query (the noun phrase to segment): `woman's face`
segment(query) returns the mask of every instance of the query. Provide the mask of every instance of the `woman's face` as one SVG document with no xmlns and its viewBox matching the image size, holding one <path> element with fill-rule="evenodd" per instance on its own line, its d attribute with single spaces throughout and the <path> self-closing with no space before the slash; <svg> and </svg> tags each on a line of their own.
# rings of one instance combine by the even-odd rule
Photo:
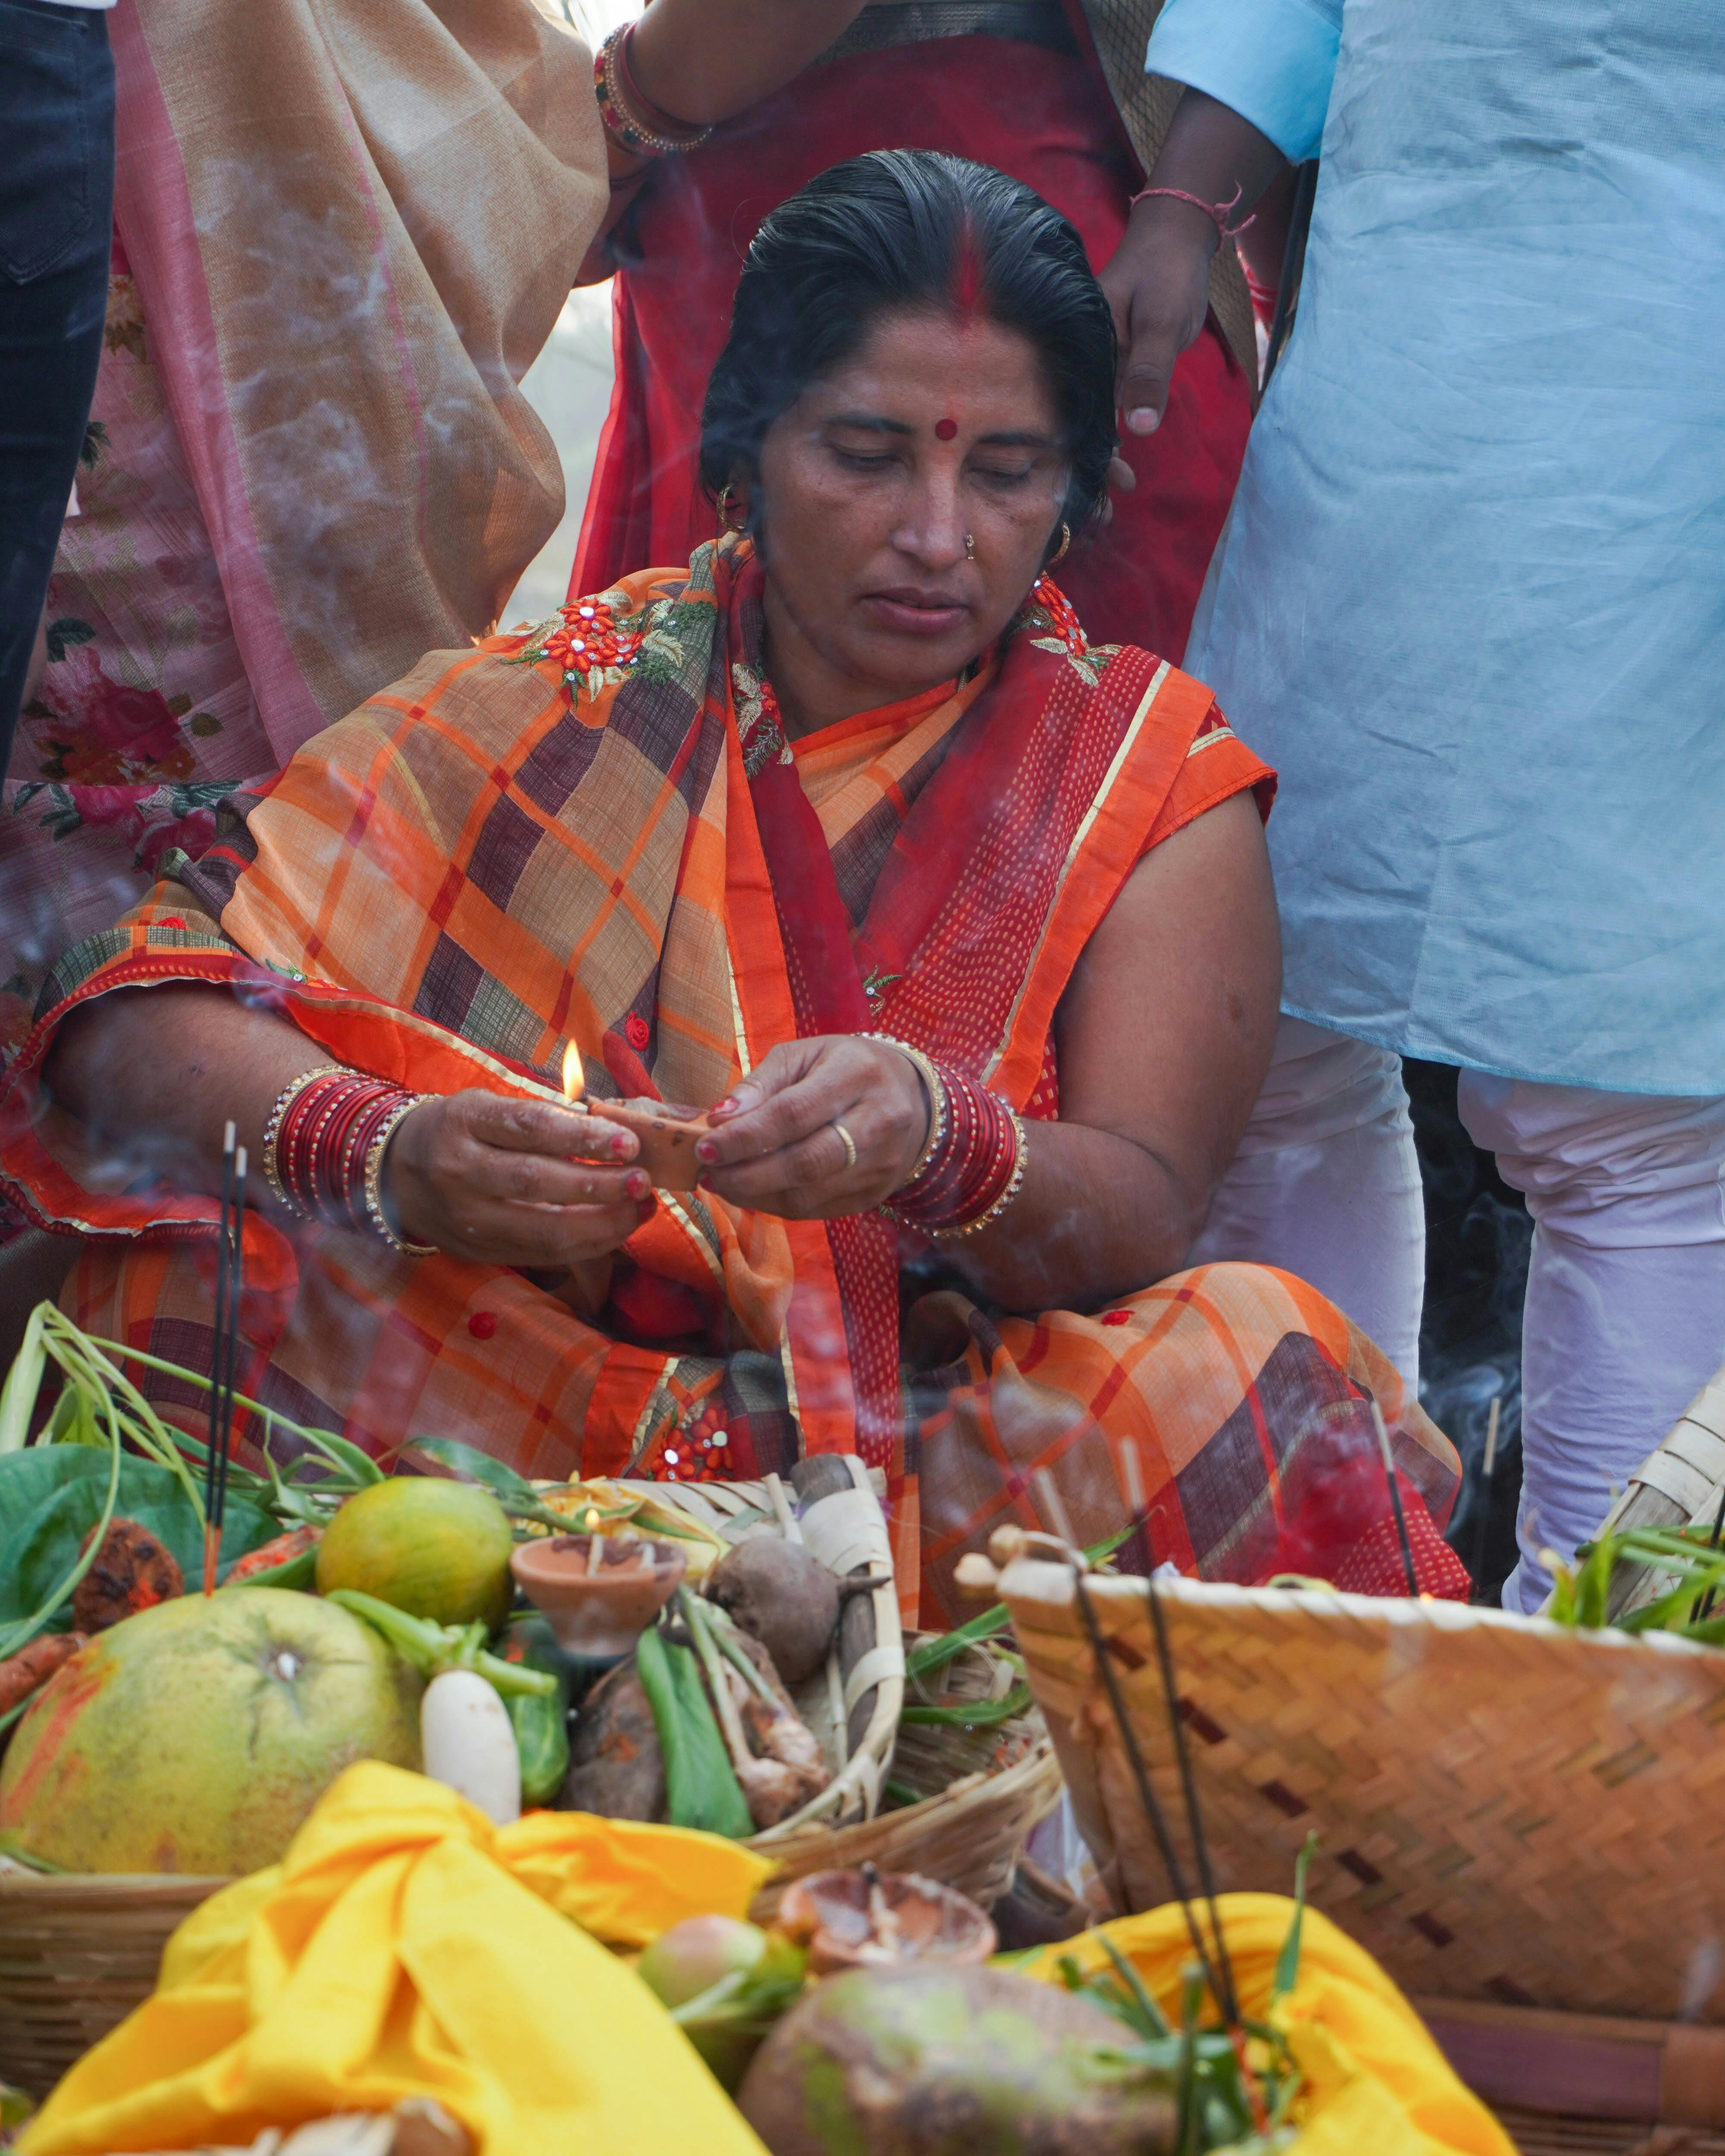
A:
<svg viewBox="0 0 1725 2156">
<path fill-rule="evenodd" d="M 768 662 L 788 719 L 799 730 L 917 693 L 954 675 L 997 639 L 1023 601 L 1056 533 L 1069 476 L 1055 411 L 1035 349 L 1023 336 L 987 321 L 896 312 L 881 316 L 859 352 L 837 373 L 810 385 L 763 439 L 755 513 L 767 576 Z"/>
</svg>

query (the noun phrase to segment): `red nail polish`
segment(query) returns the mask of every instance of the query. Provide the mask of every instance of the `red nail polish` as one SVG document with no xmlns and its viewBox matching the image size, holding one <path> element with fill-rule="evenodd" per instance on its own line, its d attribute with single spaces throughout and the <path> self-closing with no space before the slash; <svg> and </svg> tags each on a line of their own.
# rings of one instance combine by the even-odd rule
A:
<svg viewBox="0 0 1725 2156">
<path fill-rule="evenodd" d="M 630 1198 L 639 1200 L 650 1195 L 650 1186 L 644 1172 L 635 1171 L 625 1178 L 624 1189 Z"/>
<path fill-rule="evenodd" d="M 707 1164 L 714 1163 L 718 1159 L 718 1148 L 711 1140 L 705 1139 L 697 1142 L 695 1150 L 698 1159 Z"/>
</svg>

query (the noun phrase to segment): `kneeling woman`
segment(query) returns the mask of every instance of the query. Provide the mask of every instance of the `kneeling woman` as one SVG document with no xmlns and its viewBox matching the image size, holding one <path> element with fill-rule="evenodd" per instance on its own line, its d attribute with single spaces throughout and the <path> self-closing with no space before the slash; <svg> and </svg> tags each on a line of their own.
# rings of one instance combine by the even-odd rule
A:
<svg viewBox="0 0 1725 2156">
<path fill-rule="evenodd" d="M 1367 1394 L 1388 1421 L 1425 1585 L 1454 1584 L 1432 1527 L 1454 1492 L 1455 1458 L 1370 1343 L 1299 1281 L 1246 1266 L 1178 1272 L 1266 1071 L 1277 1004 L 1280 952 L 1261 822 L 1273 783 L 1196 684 L 1145 650 L 1090 645 L 1047 571 L 1098 510 L 1113 440 L 1113 330 L 1076 234 L 1035 195 L 999 173 L 942 157 L 892 151 L 834 168 L 768 218 L 752 247 L 705 414 L 702 468 L 727 530 L 681 569 L 649 568 L 530 634 L 437 655 L 309 744 L 263 795 L 234 798 L 214 847 L 63 963 L 0 1111 L 1 1164 L 38 1215 L 96 1238 L 66 1291 L 80 1322 L 184 1363 L 210 1357 L 209 1238 L 224 1121 L 233 1118 L 272 1194 L 249 1225 L 244 1391 L 381 1450 L 416 1433 L 465 1439 L 534 1476 L 752 1476 L 813 1450 L 854 1450 L 886 1471 L 903 1570 L 932 1622 L 951 1614 L 951 1566 L 1004 1520 L 1033 1521 L 1045 1466 L 1085 1541 L 1142 1517 L 1136 1555 L 1232 1579 L 1296 1568 L 1400 1592 L 1404 1579 Z M 572 1045 L 591 1091 L 711 1107 L 695 1191 L 653 1193 L 629 1134 L 558 1099 Z"/>
</svg>

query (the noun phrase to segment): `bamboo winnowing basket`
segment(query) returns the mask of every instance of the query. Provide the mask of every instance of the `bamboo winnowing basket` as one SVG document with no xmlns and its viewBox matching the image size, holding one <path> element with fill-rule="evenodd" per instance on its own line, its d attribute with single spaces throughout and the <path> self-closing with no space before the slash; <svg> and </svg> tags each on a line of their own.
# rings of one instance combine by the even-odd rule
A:
<svg viewBox="0 0 1725 2156">
<path fill-rule="evenodd" d="M 1725 2020 L 1725 1653 L 1669 1637 L 1569 1631 L 1543 1620 L 1462 1605 L 1178 1583 L 1159 1587 L 1206 1833 L 1219 1888 L 1288 1892 L 1300 1847 L 1317 1830 L 1311 1897 L 1412 1993 L 1655 2019 Z M 1046 1718 L 1081 1828 L 1119 1905 L 1136 1910 L 1166 1901 L 1169 1891 L 1063 1566 L 1021 1558 L 1002 1578 L 1032 1688 Z M 1192 1871 L 1144 1581 L 1091 1576 L 1088 1589 L 1178 1850 Z"/>
</svg>

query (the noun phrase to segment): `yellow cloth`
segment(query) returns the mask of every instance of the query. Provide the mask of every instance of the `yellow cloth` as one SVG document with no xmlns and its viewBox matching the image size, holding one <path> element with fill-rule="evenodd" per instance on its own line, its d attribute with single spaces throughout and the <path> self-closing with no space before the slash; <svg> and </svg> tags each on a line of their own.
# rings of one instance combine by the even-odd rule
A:
<svg viewBox="0 0 1725 2156">
<path fill-rule="evenodd" d="M 1372 1958 L 1319 1913 L 1308 1909 L 1305 1917 L 1298 1981 L 1277 2015 L 1308 2086 L 1301 2131 L 1287 2156 L 1516 2156 L 1513 2145 L 1486 2108 L 1461 2082 L 1408 2001 Z M 1266 2019 L 1276 1963 L 1293 1915 L 1294 1904 L 1284 1897 L 1244 1893 L 1220 1896 L 1218 1904 L 1243 2012 L 1251 2019 Z M 1140 1974 L 1158 2005 L 1177 2019 L 1181 1971 L 1194 1958 L 1181 1909 L 1174 1904 L 1101 1927 Z M 1030 1976 L 1054 1983 L 1060 1958 L 1071 1953 L 1086 1972 L 1109 1966 L 1096 1933 L 1091 1932 L 1015 1965 Z"/>
<path fill-rule="evenodd" d="M 598 1939 L 636 1946 L 691 1913 L 742 1914 L 770 1866 L 737 1845 L 706 1835 L 572 1815 L 534 1815 L 501 1831 L 446 1787 L 397 1768 L 368 1762 L 352 1768 L 329 1789 L 278 1866 L 235 1884 L 194 1912 L 170 1941 L 157 1993 L 71 2070 L 22 2138 L 22 2156 L 71 2156 L 250 2141 L 259 2133 L 347 2111 L 383 2111 L 412 2094 L 430 2094 L 466 2128 L 481 2156 L 624 2156 L 683 2148 L 709 2156 L 763 2156 L 761 2145 L 644 1984 Z"/>
</svg>

